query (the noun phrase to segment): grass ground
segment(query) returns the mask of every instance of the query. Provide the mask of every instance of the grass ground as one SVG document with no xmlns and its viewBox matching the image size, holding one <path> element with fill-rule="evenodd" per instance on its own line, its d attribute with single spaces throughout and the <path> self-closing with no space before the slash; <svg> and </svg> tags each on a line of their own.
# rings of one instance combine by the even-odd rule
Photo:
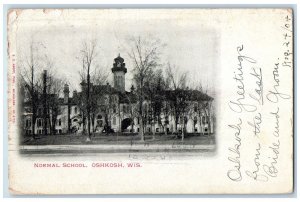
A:
<svg viewBox="0 0 300 202">
<path fill-rule="evenodd" d="M 150 144 L 169 145 L 176 144 L 197 145 L 210 145 L 215 144 L 215 136 L 212 134 L 208 135 L 190 134 L 186 134 L 184 140 L 182 141 L 181 137 L 177 137 L 176 135 L 167 134 L 169 135 L 161 134 L 156 134 L 153 138 L 153 134 L 145 134 L 145 140 L 143 143 L 141 140 L 141 136 L 137 134 L 128 134 L 114 133 L 109 135 L 103 134 L 97 134 L 92 136 L 92 142 L 86 142 L 87 136 L 79 134 L 47 135 L 46 136 L 42 135 L 38 136 L 35 140 L 31 137 L 23 137 L 21 141 L 21 145 L 73 145 L 94 144 L 119 145 L 146 144 L 144 143 Z"/>
</svg>

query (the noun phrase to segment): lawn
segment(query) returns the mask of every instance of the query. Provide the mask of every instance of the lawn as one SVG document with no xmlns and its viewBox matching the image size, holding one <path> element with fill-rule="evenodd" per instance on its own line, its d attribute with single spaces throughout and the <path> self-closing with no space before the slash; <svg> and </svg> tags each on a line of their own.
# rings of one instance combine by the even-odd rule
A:
<svg viewBox="0 0 300 202">
<path fill-rule="evenodd" d="M 86 144 L 123 145 L 142 144 L 165 145 L 180 144 L 184 143 L 186 145 L 211 145 L 215 144 L 215 135 L 213 134 L 208 135 L 190 134 L 186 134 L 184 140 L 182 141 L 181 137 L 177 137 L 176 135 L 168 134 L 169 135 L 161 134 L 156 134 L 153 138 L 153 134 L 145 134 L 145 140 L 143 143 L 141 140 L 141 136 L 137 134 L 114 133 L 109 135 L 103 134 L 96 134 L 92 136 L 92 142 L 86 142 L 87 136 L 79 134 L 47 135 L 41 135 L 34 139 L 31 137 L 23 137 L 21 141 L 21 145 L 82 145 Z"/>
</svg>

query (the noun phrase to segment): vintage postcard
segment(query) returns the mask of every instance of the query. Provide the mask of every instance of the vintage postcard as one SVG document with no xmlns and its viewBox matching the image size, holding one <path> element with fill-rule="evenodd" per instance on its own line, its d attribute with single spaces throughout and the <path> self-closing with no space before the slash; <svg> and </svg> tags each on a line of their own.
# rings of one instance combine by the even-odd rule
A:
<svg viewBox="0 0 300 202">
<path fill-rule="evenodd" d="M 279 194 L 293 192 L 293 51 L 294 45 L 293 10 L 287 8 L 265 9 L 13 9 L 8 11 L 7 33 L 8 53 L 8 72 L 9 152 L 9 191 L 13 195 L 60 194 Z"/>
</svg>

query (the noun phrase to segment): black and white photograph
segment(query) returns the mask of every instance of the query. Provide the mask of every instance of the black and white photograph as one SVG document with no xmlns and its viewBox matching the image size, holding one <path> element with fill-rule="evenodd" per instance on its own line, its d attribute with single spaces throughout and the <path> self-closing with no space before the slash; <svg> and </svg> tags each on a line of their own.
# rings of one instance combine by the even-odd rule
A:
<svg viewBox="0 0 300 202">
<path fill-rule="evenodd" d="M 50 145 L 73 145 L 59 150 L 61 152 L 130 152 L 149 151 L 184 152 L 195 149 L 199 152 L 214 152 L 216 147 L 216 126 L 215 95 L 214 87 L 219 60 L 218 33 L 213 27 L 206 26 L 196 27 L 192 24 L 183 24 L 169 17 L 163 20 L 157 20 L 134 18 L 130 15 L 123 15 L 123 10 L 117 10 L 113 12 L 116 16 L 102 21 L 93 20 L 89 23 L 53 21 L 46 25 L 31 25 L 32 21 L 25 24 L 17 30 L 18 79 L 19 105 L 19 129 L 21 153 L 36 152 L 58 152 L 56 148 Z M 47 145 L 44 150 L 40 146 L 38 150 L 33 145 Z M 105 10 L 100 16 L 105 15 Z"/>
</svg>

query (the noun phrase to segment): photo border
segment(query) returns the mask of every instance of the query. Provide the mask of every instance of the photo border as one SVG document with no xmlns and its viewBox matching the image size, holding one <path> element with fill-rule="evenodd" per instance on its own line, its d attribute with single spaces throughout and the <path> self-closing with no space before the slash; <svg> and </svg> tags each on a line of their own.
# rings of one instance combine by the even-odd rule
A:
<svg viewBox="0 0 300 202">
<path fill-rule="evenodd" d="M 111 198 L 109 197 L 118 198 L 145 198 L 143 197 L 152 198 L 225 198 L 242 198 L 246 197 L 251 198 L 297 198 L 297 121 L 297 4 L 257 4 L 259 5 L 251 4 L 87 4 L 28 4 L 4 4 L 3 7 L 3 197 L 6 198 Z M 292 8 L 294 17 L 293 27 L 294 29 L 294 55 L 293 62 L 294 60 L 293 83 L 293 123 L 293 143 L 294 161 L 293 165 L 294 171 L 294 183 L 293 192 L 288 194 L 138 194 L 140 195 L 132 194 L 120 194 L 116 195 L 110 194 L 81 194 L 59 195 L 10 195 L 8 188 L 8 114 L 7 91 L 8 87 L 7 78 L 7 67 L 8 63 L 7 58 L 7 14 L 9 9 L 18 9 L 16 8 L 25 9 L 36 9 L 40 8 L 55 9 L 55 8 L 70 9 L 93 9 L 116 8 L 131 8 L 138 9 L 149 8 L 160 9 L 164 8 L 168 9 L 189 8 L 199 9 L 208 8 L 230 8 L 234 9 L 241 8 Z"/>
</svg>

